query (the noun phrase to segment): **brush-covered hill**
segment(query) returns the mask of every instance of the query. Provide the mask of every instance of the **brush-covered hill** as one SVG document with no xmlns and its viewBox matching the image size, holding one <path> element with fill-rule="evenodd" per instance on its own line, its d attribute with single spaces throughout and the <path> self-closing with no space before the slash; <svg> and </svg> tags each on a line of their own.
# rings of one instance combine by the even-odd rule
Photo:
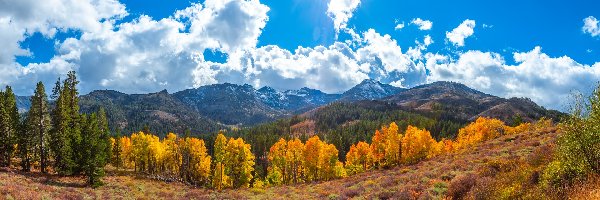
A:
<svg viewBox="0 0 600 200">
<path fill-rule="evenodd" d="M 481 116 L 496 118 L 504 121 L 510 123 L 514 120 L 532 122 L 542 117 L 558 119 L 564 115 L 558 111 L 548 110 L 538 105 L 529 99 L 512 97 L 514 98 L 507 99 L 483 93 L 459 83 L 441 81 L 419 86 L 401 92 L 381 100 L 394 103 L 403 109 L 431 113 L 439 112 L 457 119 L 472 121 Z"/>
<path fill-rule="evenodd" d="M 600 195 L 600 178 L 596 177 L 567 188 L 562 196 L 554 196 L 554 193 L 539 189 L 539 173 L 551 160 L 557 133 L 555 127 L 549 126 L 514 135 L 506 135 L 477 145 L 459 152 L 439 156 L 411 165 L 405 165 L 387 169 L 369 171 L 345 178 L 330 181 L 305 183 L 284 186 L 262 187 L 246 189 L 228 189 L 221 191 L 199 188 L 176 182 L 167 182 L 129 171 L 118 171 L 109 167 L 107 176 L 103 178 L 105 185 L 95 189 L 85 186 L 85 178 L 76 176 L 64 177 L 52 175 L 42 175 L 38 173 L 25 173 L 9 168 L 0 168 L 0 198 L 7 199 L 176 199 L 449 199 L 453 198 L 478 199 L 522 198 L 529 199 L 558 199 L 567 197 L 571 199 L 598 199 Z"/>
</svg>

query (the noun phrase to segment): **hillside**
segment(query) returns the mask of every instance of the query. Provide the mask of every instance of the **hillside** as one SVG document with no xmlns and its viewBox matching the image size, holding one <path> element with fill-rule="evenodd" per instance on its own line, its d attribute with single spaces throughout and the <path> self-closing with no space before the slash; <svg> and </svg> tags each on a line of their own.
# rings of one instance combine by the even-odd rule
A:
<svg viewBox="0 0 600 200">
<path fill-rule="evenodd" d="M 384 84 L 378 81 L 371 79 L 365 79 L 360 83 L 342 94 L 340 101 L 348 101 L 353 102 L 351 101 L 368 100 L 374 100 L 379 99 L 393 95 L 406 90 L 406 89 L 393 86 L 388 84 Z"/>
<path fill-rule="evenodd" d="M 303 124 L 313 128 L 307 129 L 299 124 L 297 128 L 312 132 L 333 129 L 345 124 L 350 126 L 357 123 L 372 122 L 367 128 L 372 129 L 384 122 L 406 118 L 389 117 L 390 113 L 403 112 L 421 115 L 439 121 L 446 121 L 461 125 L 482 116 L 497 118 L 511 124 L 534 121 L 542 117 L 557 120 L 564 115 L 558 111 L 548 110 L 525 98 L 514 98 L 506 99 L 483 93 L 461 84 L 450 82 L 437 82 L 408 89 L 399 88 L 370 79 L 367 79 L 342 94 L 328 94 L 318 90 L 307 88 L 295 90 L 280 91 L 268 86 L 257 89 L 249 85 L 239 85 L 227 83 L 208 85 L 181 91 L 171 94 L 165 91 L 147 94 L 125 94 L 117 91 L 99 90 L 81 96 L 80 106 L 84 112 L 94 111 L 104 106 L 111 121 L 111 129 L 120 128 L 128 133 L 140 130 L 146 125 L 153 131 L 163 134 L 169 131 L 183 133 L 185 125 L 198 133 L 206 133 L 229 127 L 249 127 L 299 115 L 313 121 Z M 456 128 L 440 124 L 441 127 L 430 129 L 445 136 L 455 133 Z M 22 113 L 28 109 L 28 97 L 18 97 L 18 107 Z M 341 112 L 332 112 L 341 102 L 347 111 Z"/>
<path fill-rule="evenodd" d="M 128 95 L 120 92 L 109 90 L 99 90 L 80 97 L 80 108 L 82 112 L 88 113 L 97 111 L 102 106 L 106 111 L 109 122 L 114 130 L 118 128 L 125 134 L 138 131 L 147 124 L 151 130 L 164 135 L 168 131 L 182 133 L 189 128 L 194 133 L 213 132 L 226 127 L 195 112 L 190 108 L 171 96 L 167 91 L 162 91 L 157 93 Z"/>
<path fill-rule="evenodd" d="M 382 99 L 384 101 L 390 102 L 399 106 L 403 109 L 428 113 L 441 113 L 459 120 L 472 121 L 478 117 L 482 116 L 496 118 L 500 119 L 508 123 L 513 123 L 514 120 L 531 122 L 543 117 L 551 118 L 556 120 L 565 115 L 557 111 L 548 110 L 538 105 L 529 99 L 523 98 L 514 98 L 507 99 L 487 94 L 473 89 L 459 83 L 441 81 L 415 87 L 405 91 L 400 92 L 392 96 Z"/>
<path fill-rule="evenodd" d="M 262 188 L 242 189 L 228 189 L 220 192 L 192 187 L 181 183 L 156 180 L 127 171 L 117 172 L 110 167 L 107 176 L 103 178 L 106 185 L 97 189 L 85 187 L 85 179 L 78 177 L 41 176 L 37 173 L 23 173 L 10 169 L 4 168 L 0 170 L 0 194 L 7 199 L 41 199 L 45 198 L 80 199 L 100 198 L 105 199 L 121 198 L 130 199 L 254 199 L 344 199 L 351 198 L 360 199 L 364 198 L 369 199 L 375 198 L 382 199 L 392 198 L 397 199 L 421 199 L 442 198 L 456 190 L 457 183 L 470 176 L 475 180 L 473 190 L 467 190 L 467 195 L 477 195 L 486 194 L 480 190 L 490 178 L 496 180 L 495 176 L 518 173 L 519 168 L 497 168 L 498 163 L 521 163 L 539 160 L 540 166 L 547 162 L 549 148 L 553 147 L 556 136 L 556 128 L 548 128 L 537 131 L 505 136 L 483 143 L 471 149 L 453 154 L 443 155 L 412 165 L 396 167 L 391 169 L 369 171 L 346 178 L 331 181 Z M 569 189 L 568 196 L 573 199 L 600 199 L 600 179 L 591 179 L 590 181 L 579 184 Z M 535 198 L 551 199 L 555 197 L 537 191 Z"/>
</svg>

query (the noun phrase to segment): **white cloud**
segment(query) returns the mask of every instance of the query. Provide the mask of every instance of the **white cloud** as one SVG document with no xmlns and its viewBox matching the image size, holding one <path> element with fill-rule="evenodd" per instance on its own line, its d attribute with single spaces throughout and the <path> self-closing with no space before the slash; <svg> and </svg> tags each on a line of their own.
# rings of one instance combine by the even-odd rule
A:
<svg viewBox="0 0 600 200">
<path fill-rule="evenodd" d="M 416 18 L 411 21 L 411 25 L 412 24 L 418 25 L 420 30 L 430 30 L 432 27 L 432 22 L 428 20 L 423 20 L 420 18 Z"/>
<path fill-rule="evenodd" d="M 570 93 L 575 90 L 584 91 L 591 91 L 593 86 L 600 78 L 600 62 L 591 66 L 578 63 L 566 56 L 554 58 L 542 53 L 539 46 L 528 52 L 514 53 L 514 59 L 517 65 L 507 65 L 501 55 L 492 52 L 470 51 L 461 54 L 457 60 L 452 60 L 446 56 L 429 53 L 426 66 L 430 73 L 427 81 L 449 80 L 463 83 L 468 86 L 484 92 L 508 98 L 513 97 L 527 97 L 544 106 L 555 109 L 565 110 L 567 105 Z"/>
<path fill-rule="evenodd" d="M 31 52 L 27 49 L 24 49 L 18 44 L 37 31 L 47 38 L 52 38 L 58 31 L 75 30 L 79 30 L 83 32 L 95 32 L 111 28 L 114 20 L 119 19 L 127 15 L 124 5 L 114 0 L 82 0 L 78 1 L 70 0 L 47 0 L 43 1 L 29 0 L 22 0 L 18 1 L 0 1 L 0 46 L 3 46 L 0 50 L 0 84 L 21 83 L 29 85 L 38 80 L 47 80 L 56 78 L 56 74 L 69 69 L 65 66 L 76 67 L 71 64 L 59 59 L 52 59 L 49 63 L 33 64 L 25 68 L 15 62 L 15 56 L 30 56 Z"/>
<path fill-rule="evenodd" d="M 414 42 L 418 45 L 415 47 L 409 47 L 409 48 L 406 53 L 412 60 L 419 60 L 423 58 L 422 53 L 422 51 L 425 51 L 429 45 L 433 44 L 434 41 L 433 40 L 430 35 L 426 35 L 423 40 L 423 42 L 416 41 Z"/>
<path fill-rule="evenodd" d="M 58 45 L 57 54 L 49 63 L 31 64 L 23 67 L 14 62 L 13 58 L 3 60 L 8 60 L 1 65 L 2 76 L 11 77 L 6 79 L 2 77 L 3 83 L 17 85 L 23 81 L 33 79 L 42 80 L 47 83 L 53 83 L 57 76 L 63 74 L 72 69 L 77 70 L 81 79 L 81 88 L 84 93 L 96 89 L 108 88 L 130 93 L 150 92 L 165 89 L 176 91 L 187 88 L 216 82 L 215 75 L 217 70 L 204 60 L 203 52 L 208 49 L 221 51 L 232 57 L 256 47 L 258 38 L 268 19 L 267 13 L 269 8 L 255 0 L 250 1 L 238 0 L 209 0 L 201 4 L 196 4 L 175 13 L 173 17 L 155 20 L 147 16 L 141 16 L 133 21 L 115 25 L 112 19 L 125 14 L 118 12 L 113 12 L 109 3 L 114 1 L 95 1 L 93 11 L 111 10 L 114 15 L 90 12 L 92 16 L 96 16 L 96 24 L 88 21 L 95 21 L 81 12 L 80 21 L 56 23 L 57 19 L 69 19 L 75 17 L 62 15 L 66 13 L 77 13 L 81 11 L 58 10 L 62 13 L 36 14 L 36 20 L 41 22 L 23 30 L 35 32 L 63 27 L 83 31 L 80 38 L 70 38 Z M 39 10 L 44 8 L 44 4 L 31 4 L 29 10 Z M 10 55 L 28 54 L 27 50 L 13 51 Z M 16 46 L 24 38 L 18 38 L 13 40 Z M 18 14 L 9 12 L 10 18 L 17 18 Z M 16 37 L 26 37 L 26 33 L 19 33 Z M 233 68 L 240 66 L 228 65 L 222 67 Z M 7 23 L 0 23 L 0 27 L 4 27 Z M 22 85 L 31 85 L 24 81 Z M 19 91 L 26 94 L 31 91 Z M 63 5 L 70 3 L 65 1 Z"/>
<path fill-rule="evenodd" d="M 468 19 L 464 21 L 457 27 L 450 32 L 446 32 L 446 36 L 448 40 L 456 46 L 464 46 L 464 40 L 474 34 L 474 30 L 473 29 L 475 28 L 476 24 L 474 20 L 472 20 Z"/>
<path fill-rule="evenodd" d="M 404 28 L 405 26 L 404 22 L 400 23 L 397 23 L 396 27 L 395 25 L 395 30 L 400 30 Z"/>
<path fill-rule="evenodd" d="M 335 42 L 330 46 L 300 47 L 290 51 L 273 45 L 257 47 L 258 40 L 268 20 L 268 7 L 255 0 L 208 0 L 176 12 L 170 17 L 159 19 L 144 16 L 116 25 L 116 21 L 127 14 L 125 6 L 113 0 L 71 1 L 48 0 L 39 2 L 21 1 L 9 5 L 0 0 L 0 61 L 0 84 L 11 84 L 19 94 L 31 94 L 35 81 L 43 80 L 49 88 L 57 77 L 72 69 L 79 73 L 82 94 L 95 89 L 113 89 L 128 93 L 145 93 L 166 89 L 173 91 L 215 83 L 229 82 L 242 84 L 248 83 L 258 87 L 267 85 L 282 89 L 295 89 L 306 86 L 332 93 L 343 92 L 366 78 L 372 78 L 401 87 L 410 87 L 427 82 L 442 80 L 458 81 L 479 90 L 504 97 L 528 97 L 547 107 L 558 108 L 572 89 L 590 91 L 593 84 L 600 79 L 600 63 L 589 65 L 580 64 L 566 56 L 554 58 L 542 53 L 540 47 L 524 53 L 514 53 L 515 65 L 508 65 L 499 54 L 491 52 L 471 51 L 460 53 L 455 60 L 452 55 L 429 54 L 426 49 L 435 42 L 429 34 L 416 41 L 414 46 L 402 49 L 394 38 L 371 29 L 361 33 L 345 26 L 361 1 L 330 1 L 328 14 L 336 23 L 336 30 L 343 29 L 353 37 L 350 42 Z M 38 32 L 51 39 L 58 31 L 77 30 L 82 33 L 80 38 L 70 38 L 55 46 L 57 54 L 47 63 L 33 63 L 23 67 L 14 61 L 16 55 L 31 55 L 28 49 L 24 49 L 18 44 L 33 33 Z M 446 35 L 449 41 L 457 46 L 464 46 L 464 39 L 472 35 L 475 21 L 467 20 Z M 225 64 L 207 61 L 203 53 L 207 51 L 220 51 L 228 56 Z M 409 24 L 418 24 L 421 30 L 431 30 L 431 22 L 417 18 Z M 593 34 L 594 26 L 587 32 Z M 68 14 L 76 13 L 77 17 Z"/>
<path fill-rule="evenodd" d="M 582 31 L 589 34 L 593 37 L 599 36 L 600 34 L 600 28 L 599 26 L 600 22 L 593 16 L 589 16 L 583 20 L 584 22 L 584 26 L 582 27 Z"/>
<path fill-rule="evenodd" d="M 327 15 L 332 19 L 334 23 L 334 27 L 337 34 L 341 30 L 345 29 L 349 20 L 353 15 L 354 10 L 359 6 L 361 0 L 330 0 L 328 4 Z"/>
<path fill-rule="evenodd" d="M 353 50 L 347 43 L 336 42 L 330 46 L 318 46 L 313 48 L 299 47 L 293 52 L 272 45 L 258 48 L 244 55 L 240 60 L 243 70 L 232 70 L 220 71 L 216 76 L 218 80 L 237 83 L 254 83 L 255 88 L 267 85 L 280 89 L 293 89 L 304 86 L 310 87 L 333 93 L 340 93 L 352 87 L 368 77 L 376 78 L 386 82 L 395 82 L 400 85 L 412 86 L 425 81 L 425 70 L 422 65 L 418 65 L 411 61 L 407 55 L 402 53 L 401 49 L 389 35 L 382 35 L 371 29 L 361 35 L 357 50 Z"/>
</svg>

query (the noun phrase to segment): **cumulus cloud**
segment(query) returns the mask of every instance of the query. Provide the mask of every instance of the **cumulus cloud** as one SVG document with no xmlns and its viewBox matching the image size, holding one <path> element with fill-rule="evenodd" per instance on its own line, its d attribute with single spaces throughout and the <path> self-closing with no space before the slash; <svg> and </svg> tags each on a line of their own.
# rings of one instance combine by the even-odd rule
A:
<svg viewBox="0 0 600 200">
<path fill-rule="evenodd" d="M 424 51 L 428 49 L 426 48 L 434 42 L 430 35 L 426 35 L 423 40 L 423 42 L 416 41 L 414 42 L 418 45 L 414 47 L 409 47 L 409 48 L 406 53 L 412 60 L 419 60 L 423 58 L 422 53 Z"/>
<path fill-rule="evenodd" d="M 367 78 L 372 78 L 401 87 L 410 87 L 429 82 L 444 80 L 458 81 L 479 90 L 504 97 L 528 97 L 545 106 L 558 109 L 571 90 L 590 91 L 593 84 L 600 79 L 600 62 L 593 65 L 581 64 L 566 56 L 555 58 L 544 54 L 539 46 L 528 52 L 514 53 L 513 58 L 517 64 L 509 66 L 500 54 L 492 52 L 469 51 L 455 55 L 445 55 L 427 52 L 428 47 L 435 42 L 430 35 L 417 39 L 414 46 L 401 48 L 396 40 L 389 35 L 380 33 L 372 28 L 362 32 L 347 28 L 347 22 L 361 1 L 330 1 L 327 14 L 333 19 L 336 30 L 343 30 L 351 35 L 352 40 L 334 43 L 327 46 L 304 47 L 288 50 L 275 45 L 257 47 L 258 40 L 269 19 L 268 14 L 269 8 L 256 0 L 208 0 L 177 11 L 171 17 L 156 19 L 142 15 L 130 21 L 116 23 L 128 14 L 124 6 L 115 0 L 92 0 L 88 1 L 50 0 L 40 2 L 26 0 L 9 4 L 0 0 L 0 61 L 0 84 L 11 84 L 19 94 L 31 94 L 35 81 L 43 80 L 49 88 L 57 77 L 75 69 L 79 74 L 82 94 L 97 89 L 113 89 L 128 93 L 144 93 L 162 90 L 176 91 L 208 84 L 228 82 L 241 84 L 248 83 L 258 87 L 267 85 L 280 89 L 295 89 L 306 86 L 332 93 L 343 92 Z M 48 63 L 32 63 L 24 67 L 15 62 L 15 56 L 32 54 L 18 44 L 34 33 L 41 33 L 44 37 L 53 38 L 56 32 L 75 30 L 82 33 L 79 38 L 69 38 L 56 45 L 56 54 Z M 473 35 L 474 20 L 465 20 L 461 25 L 446 34 L 447 40 L 457 46 L 464 46 L 464 39 Z M 222 63 L 208 61 L 203 54 L 208 51 L 218 51 L 225 54 L 227 59 Z M 589 16 L 583 31 L 592 34 L 598 31 L 598 21 Z M 417 24 L 422 31 L 431 29 L 432 22 L 418 18 L 408 24 Z M 70 13 L 76 13 L 78 17 L 73 17 Z"/>
<path fill-rule="evenodd" d="M 457 27 L 450 32 L 446 32 L 446 38 L 452 43 L 456 46 L 460 46 L 458 47 L 464 46 L 464 40 L 474 34 L 474 30 L 473 29 L 475 28 L 476 24 L 474 20 L 472 20 L 468 19 L 464 21 Z"/>
<path fill-rule="evenodd" d="M 422 65 L 415 64 L 400 48 L 395 40 L 389 35 L 382 35 L 371 29 L 361 34 L 359 41 L 358 48 L 353 49 L 347 43 L 337 42 L 329 46 L 318 46 L 313 48 L 299 47 L 292 52 L 272 45 L 258 48 L 246 54 L 239 59 L 243 70 L 228 70 L 219 72 L 216 76 L 220 81 L 250 83 L 257 87 L 266 85 L 281 89 L 292 89 L 304 86 L 315 88 L 331 93 L 340 93 L 352 87 L 367 78 L 376 78 L 385 82 L 394 82 L 408 86 L 412 86 L 425 81 L 425 70 Z M 214 64 L 217 66 L 226 64 Z"/>
<path fill-rule="evenodd" d="M 405 26 L 404 22 L 400 23 L 399 23 L 395 26 L 395 30 L 400 30 L 404 28 Z"/>
<path fill-rule="evenodd" d="M 599 26 L 600 22 L 593 16 L 589 16 L 583 20 L 584 22 L 584 26 L 582 27 L 582 31 L 589 34 L 593 37 L 599 36 L 600 34 L 600 28 Z"/>
<path fill-rule="evenodd" d="M 503 97 L 528 97 L 541 105 L 555 109 L 565 110 L 568 102 L 565 102 L 573 91 L 590 91 L 592 86 L 600 79 L 600 62 L 591 66 L 581 64 L 566 56 L 554 58 L 542 52 L 540 47 L 536 47 L 528 52 L 514 53 L 513 58 L 517 65 L 507 65 L 503 57 L 496 53 L 491 52 L 469 51 L 461 54 L 457 60 L 452 60 L 446 56 L 428 53 L 426 67 L 431 72 L 427 82 L 446 80 L 460 82 L 478 90 Z"/>
<path fill-rule="evenodd" d="M 19 44 L 34 33 L 41 33 L 44 37 L 52 38 L 57 32 L 71 30 L 79 30 L 85 32 L 96 32 L 105 29 L 111 29 L 114 21 L 128 15 L 124 5 L 114 0 L 83 0 L 79 1 L 61 0 L 49 0 L 45 1 L 25 0 L 21 1 L 0 1 L 0 43 L 1 47 L 0 52 L 0 84 L 31 84 L 31 81 L 44 80 L 49 80 L 50 77 L 54 78 L 63 71 L 68 71 L 73 65 L 61 59 L 52 59 L 49 63 L 33 64 L 24 68 L 15 61 L 15 56 L 30 56 L 31 52 L 27 49 L 23 49 Z"/>
<path fill-rule="evenodd" d="M 51 83 L 56 77 L 70 70 L 77 70 L 81 79 L 81 88 L 84 93 L 94 89 L 109 88 L 131 93 L 148 92 L 166 89 L 173 91 L 217 82 L 214 77 L 217 70 L 204 60 L 204 50 L 216 50 L 227 53 L 229 57 L 243 54 L 243 52 L 256 47 L 258 38 L 268 19 L 267 13 L 269 8 L 257 1 L 229 0 L 209 0 L 201 4 L 195 4 L 185 9 L 176 12 L 172 17 L 156 20 L 143 15 L 132 21 L 116 25 L 110 20 L 125 14 L 113 11 L 113 15 L 105 14 L 98 14 L 97 24 L 73 22 L 58 24 L 41 24 L 31 31 L 40 32 L 42 27 L 49 29 L 64 27 L 79 30 L 83 32 L 80 38 L 68 38 L 57 47 L 58 54 L 48 63 L 30 64 L 24 67 L 17 65 L 12 58 L 7 62 L 9 67 L 2 67 L 2 71 L 6 71 L 7 76 L 16 77 L 3 84 L 21 85 L 20 82 L 31 79 L 44 80 Z M 107 3 L 95 2 L 93 10 L 115 10 L 105 8 Z M 44 20 L 54 23 L 55 19 L 50 17 Z M 33 10 L 40 10 L 35 5 L 31 5 Z M 26 50 L 22 50 L 21 54 L 27 54 Z M 230 68 L 240 66 L 226 65 Z M 13 12 L 10 17 L 16 17 Z M 62 14 L 71 12 L 67 10 Z M 85 22 L 94 20 L 82 20 Z M 31 84 L 24 82 L 23 85 Z"/>
<path fill-rule="evenodd" d="M 337 33 L 341 30 L 345 29 L 349 20 L 353 15 L 354 10 L 359 6 L 361 0 L 330 0 L 328 4 L 327 15 L 332 19 L 334 23 L 334 27 Z"/>
<path fill-rule="evenodd" d="M 411 24 L 414 24 L 418 26 L 420 30 L 430 30 L 432 27 L 432 22 L 428 20 L 424 20 L 420 18 L 416 18 L 411 21 Z"/>
</svg>

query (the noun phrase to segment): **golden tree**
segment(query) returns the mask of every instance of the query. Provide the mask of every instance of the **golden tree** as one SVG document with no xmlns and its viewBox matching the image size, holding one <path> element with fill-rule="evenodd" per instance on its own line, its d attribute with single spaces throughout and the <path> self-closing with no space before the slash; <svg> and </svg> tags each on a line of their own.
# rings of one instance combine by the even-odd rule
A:
<svg viewBox="0 0 600 200">
<path fill-rule="evenodd" d="M 215 140 L 214 147 L 214 158 L 215 166 L 213 178 L 213 187 L 219 190 L 220 190 L 225 187 L 228 187 L 227 183 L 229 183 L 228 179 L 229 179 L 225 173 L 225 167 L 224 163 L 227 141 L 226 137 L 221 133 L 219 133 L 216 138 Z"/>
<path fill-rule="evenodd" d="M 190 164 L 189 168 L 191 176 L 192 181 L 198 183 L 204 183 L 208 181 L 210 176 L 211 156 L 208 155 L 207 149 L 204 141 L 196 138 L 185 138 L 185 142 L 190 151 Z"/>
<path fill-rule="evenodd" d="M 303 170 L 302 163 L 304 159 L 303 158 L 303 153 L 305 149 L 305 146 L 299 139 L 295 138 L 295 139 L 287 141 L 287 146 L 288 150 L 286 152 L 286 158 L 289 174 L 288 182 L 297 183 L 301 180 Z"/>
<path fill-rule="evenodd" d="M 416 127 L 409 125 L 406 131 L 402 140 L 402 157 L 405 163 L 414 163 L 424 159 L 428 157 L 432 148 L 436 142 L 431 136 L 430 132 L 424 129 L 419 129 Z"/>
<path fill-rule="evenodd" d="M 282 138 L 272 146 L 268 154 L 268 158 L 270 165 L 268 169 L 269 178 L 270 183 L 275 185 L 283 183 L 287 183 L 289 179 L 289 175 L 287 174 L 289 166 L 287 159 L 288 158 L 287 154 L 288 148 L 287 146 L 288 142 Z"/>
<path fill-rule="evenodd" d="M 252 173 L 254 170 L 255 161 L 255 156 L 252 154 L 250 145 L 244 142 L 243 138 L 238 138 L 236 139 L 230 138 L 227 143 L 225 157 L 224 156 L 225 170 L 226 174 L 231 177 L 232 184 L 231 184 L 234 188 L 243 187 L 249 187 L 249 184 L 253 177 Z"/>
<path fill-rule="evenodd" d="M 358 143 L 351 146 L 346 156 L 346 169 L 348 169 L 349 173 L 354 174 L 366 171 L 372 166 L 374 158 L 369 145 L 365 142 L 362 141 Z"/>
<path fill-rule="evenodd" d="M 319 158 L 322 150 L 322 143 L 318 136 L 314 136 L 310 138 L 306 142 L 303 154 L 304 160 L 304 167 L 306 171 L 305 173 L 306 177 L 305 177 L 307 181 L 310 181 L 319 180 L 319 167 L 320 167 L 319 163 L 320 159 Z"/>
<path fill-rule="evenodd" d="M 483 117 L 479 117 L 476 121 L 471 123 L 465 127 L 460 129 L 457 138 L 457 148 L 463 148 L 488 140 L 498 137 L 504 134 L 505 128 L 505 123 L 497 119 Z"/>
</svg>

